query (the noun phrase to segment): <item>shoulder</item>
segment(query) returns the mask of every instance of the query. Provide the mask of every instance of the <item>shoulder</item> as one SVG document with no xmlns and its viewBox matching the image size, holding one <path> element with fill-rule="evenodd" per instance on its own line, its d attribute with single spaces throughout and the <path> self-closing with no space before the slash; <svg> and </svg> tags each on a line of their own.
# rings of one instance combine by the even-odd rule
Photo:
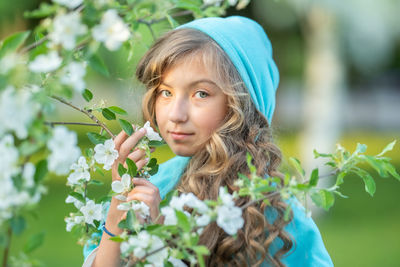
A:
<svg viewBox="0 0 400 267">
<path fill-rule="evenodd" d="M 281 260 L 288 266 L 301 266 L 306 267 L 317 266 L 324 267 L 333 266 L 332 261 L 325 247 L 319 230 L 312 218 L 306 215 L 304 208 L 296 198 L 293 198 L 286 202 L 290 205 L 293 212 L 293 219 L 284 229 L 289 234 L 293 241 L 293 247 Z M 282 240 L 278 240 L 273 243 L 271 254 L 274 254 L 282 245 Z M 266 212 L 267 219 L 274 219 L 275 214 L 270 211 Z"/>
</svg>

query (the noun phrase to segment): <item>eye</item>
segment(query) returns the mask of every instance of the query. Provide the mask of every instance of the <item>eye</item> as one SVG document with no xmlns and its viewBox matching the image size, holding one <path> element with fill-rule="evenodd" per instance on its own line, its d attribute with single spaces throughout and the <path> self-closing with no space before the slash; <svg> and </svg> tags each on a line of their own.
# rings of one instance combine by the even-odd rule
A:
<svg viewBox="0 0 400 267">
<path fill-rule="evenodd" d="M 171 97 L 172 95 L 172 93 L 170 91 L 166 90 L 162 90 L 158 93 L 162 96 L 165 97 Z"/>
<path fill-rule="evenodd" d="M 195 93 L 195 97 L 201 98 L 205 98 L 210 95 L 206 92 L 204 91 L 198 91 Z"/>
</svg>

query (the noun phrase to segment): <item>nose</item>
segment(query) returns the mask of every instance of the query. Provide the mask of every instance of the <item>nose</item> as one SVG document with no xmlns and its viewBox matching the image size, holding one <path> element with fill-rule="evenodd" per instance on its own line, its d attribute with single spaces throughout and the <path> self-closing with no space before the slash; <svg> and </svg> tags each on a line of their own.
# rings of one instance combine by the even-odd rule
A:
<svg viewBox="0 0 400 267">
<path fill-rule="evenodd" d="M 187 100 L 182 96 L 177 96 L 171 101 L 170 105 L 169 114 L 168 113 L 169 120 L 175 123 L 179 123 L 186 122 L 188 119 L 189 108 L 189 104 Z"/>
</svg>

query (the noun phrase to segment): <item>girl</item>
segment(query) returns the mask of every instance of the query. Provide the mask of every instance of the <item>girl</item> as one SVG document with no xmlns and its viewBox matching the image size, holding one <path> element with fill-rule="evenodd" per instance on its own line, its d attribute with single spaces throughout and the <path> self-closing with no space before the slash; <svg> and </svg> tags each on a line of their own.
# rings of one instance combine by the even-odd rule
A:
<svg viewBox="0 0 400 267">
<path fill-rule="evenodd" d="M 279 79 L 278 70 L 273 60 L 271 44 L 261 26 L 249 19 L 241 17 L 209 18 L 196 20 L 169 32 L 159 39 L 140 61 L 136 73 L 137 77 L 148 89 L 143 101 L 144 118 L 157 127 L 172 151 L 178 156 L 161 165 L 159 172 L 148 181 L 143 179 L 133 179 L 135 187 L 129 194 L 128 200 L 141 200 L 149 206 L 152 219 L 159 218 L 159 203 L 169 191 L 177 188 L 179 192 L 192 192 L 200 199 L 217 199 L 219 186 L 227 186 L 231 194 L 236 188 L 234 184 L 238 172 L 250 174 L 245 160 L 247 151 L 252 155 L 258 175 L 280 176 L 277 170 L 281 160 L 280 150 L 272 143 L 270 124 L 275 105 L 275 94 Z M 333 266 L 324 246 L 320 234 L 312 219 L 305 216 L 304 210 L 295 200 L 285 204 L 278 196 L 271 200 L 272 207 L 266 208 L 263 203 L 250 206 L 243 211 L 244 227 L 239 231 L 236 239 L 228 235 L 214 223 L 206 226 L 199 241 L 210 249 L 210 255 L 206 258 L 207 266 Z M 87 256 L 84 266 L 118 266 L 120 257 L 119 244 L 109 240 L 109 233 L 120 234 L 121 230 L 117 226 L 124 212 L 115 209 L 120 200 L 112 198 L 101 241 L 97 248 L 87 246 L 84 251 Z M 138 131 L 129 137 L 122 131 L 114 140 L 119 157 L 112 170 L 113 180 L 119 179 L 117 169 L 118 163 L 123 163 L 128 156 L 141 168 L 146 162 L 143 151 L 129 152 L 144 135 L 145 131 Z M 282 217 L 287 204 L 292 206 L 292 219 L 287 223 Z M 242 198 L 236 201 L 237 206 L 243 206 L 250 199 Z"/>
</svg>

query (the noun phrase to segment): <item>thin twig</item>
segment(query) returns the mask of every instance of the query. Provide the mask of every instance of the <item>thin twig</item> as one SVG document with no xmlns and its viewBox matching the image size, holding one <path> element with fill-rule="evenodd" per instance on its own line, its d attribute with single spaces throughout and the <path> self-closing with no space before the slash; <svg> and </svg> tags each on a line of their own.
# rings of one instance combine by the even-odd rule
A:
<svg viewBox="0 0 400 267">
<path fill-rule="evenodd" d="M 25 53 L 40 45 L 44 42 L 48 40 L 49 38 L 49 36 L 47 35 L 45 36 L 41 39 L 31 44 L 26 47 L 24 47 L 21 51 L 21 53 Z"/>
<path fill-rule="evenodd" d="M 100 127 L 100 125 L 96 123 L 89 123 L 73 122 L 43 122 L 47 125 L 53 126 L 54 125 L 77 125 L 92 126 L 96 126 Z"/>
<path fill-rule="evenodd" d="M 11 242 L 12 234 L 12 229 L 10 225 L 7 232 L 7 244 L 4 249 L 3 260 L 2 266 L 5 267 L 7 267 L 8 256 L 9 254 Z"/>
<path fill-rule="evenodd" d="M 83 113 L 105 130 L 112 138 L 113 140 L 115 137 L 115 135 L 109 130 L 105 124 L 100 121 L 97 117 L 90 112 L 86 110 L 80 108 L 76 106 L 62 98 L 54 95 L 51 95 L 50 97 L 57 100 L 62 103 L 67 105 Z"/>
</svg>

